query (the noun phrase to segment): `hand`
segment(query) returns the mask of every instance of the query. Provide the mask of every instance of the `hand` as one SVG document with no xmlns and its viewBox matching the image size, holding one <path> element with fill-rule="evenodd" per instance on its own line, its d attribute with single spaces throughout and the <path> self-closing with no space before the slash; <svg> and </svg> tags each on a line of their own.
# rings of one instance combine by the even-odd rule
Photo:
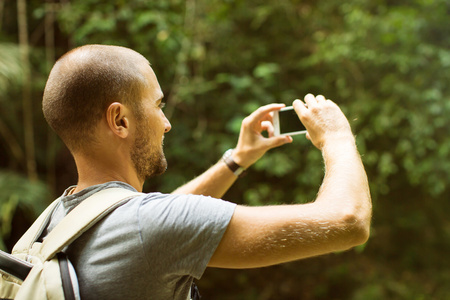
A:
<svg viewBox="0 0 450 300">
<path fill-rule="evenodd" d="M 269 104 L 258 109 L 243 120 L 238 143 L 232 155 L 236 163 L 245 168 L 249 167 L 264 155 L 270 149 L 292 142 L 292 138 L 289 136 L 274 136 L 273 119 L 272 112 L 280 109 L 284 107 L 284 104 Z M 262 135 L 263 130 L 268 132 L 268 136 L 267 138 Z"/>
<path fill-rule="evenodd" d="M 307 130 L 306 136 L 318 149 L 322 149 L 325 143 L 337 139 L 344 138 L 354 140 L 348 120 L 337 105 L 330 100 L 326 100 L 324 96 L 320 95 L 316 97 L 311 94 L 307 94 L 304 99 L 305 103 L 298 99 L 293 102 L 294 109 Z"/>
</svg>

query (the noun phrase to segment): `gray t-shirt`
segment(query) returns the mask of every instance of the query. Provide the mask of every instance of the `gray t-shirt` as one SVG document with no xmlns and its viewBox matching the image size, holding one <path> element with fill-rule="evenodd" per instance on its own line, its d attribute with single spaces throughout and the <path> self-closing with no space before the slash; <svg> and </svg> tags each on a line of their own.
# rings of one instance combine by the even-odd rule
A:
<svg viewBox="0 0 450 300">
<path fill-rule="evenodd" d="M 135 197 L 106 216 L 69 246 L 67 253 L 77 273 L 82 300 L 96 299 L 187 299 L 192 281 L 201 277 L 211 257 L 219 243 L 227 227 L 235 209 L 235 204 L 214 198 L 194 195 L 170 195 L 158 193 L 151 193 Z M 105 188 L 120 187 L 135 191 L 130 185 L 120 182 L 109 182 L 104 184 L 93 186 L 73 195 L 67 195 L 71 188 L 67 189 L 62 196 L 61 204 L 55 209 L 50 222 L 43 236 L 53 229 L 66 214 L 82 201 L 96 192 Z"/>
</svg>

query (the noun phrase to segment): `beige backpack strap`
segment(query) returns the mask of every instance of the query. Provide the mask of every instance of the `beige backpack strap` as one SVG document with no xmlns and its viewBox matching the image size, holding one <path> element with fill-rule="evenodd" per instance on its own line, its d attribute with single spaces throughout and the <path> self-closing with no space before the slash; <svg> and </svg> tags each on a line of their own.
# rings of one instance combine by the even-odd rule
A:
<svg viewBox="0 0 450 300">
<path fill-rule="evenodd" d="M 15 253 L 19 253 L 28 252 L 32 245 L 39 237 L 42 233 L 46 226 L 54 210 L 59 203 L 61 199 L 57 199 L 50 204 L 41 214 L 35 221 L 31 226 L 23 235 L 15 245 L 12 252 Z"/>
<path fill-rule="evenodd" d="M 142 195 L 142 193 L 135 192 L 122 188 L 108 188 L 100 191 L 89 197 L 76 206 L 48 235 L 44 240 L 42 244 L 41 253 L 43 259 L 47 260 L 51 258 L 72 242 L 97 222 L 117 207 L 125 203 L 133 196 Z"/>
</svg>

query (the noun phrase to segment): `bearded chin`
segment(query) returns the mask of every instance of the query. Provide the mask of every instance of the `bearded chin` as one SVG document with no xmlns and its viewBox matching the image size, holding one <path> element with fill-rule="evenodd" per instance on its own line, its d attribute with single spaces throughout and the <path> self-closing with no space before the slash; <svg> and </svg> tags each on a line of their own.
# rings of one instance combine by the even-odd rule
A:
<svg viewBox="0 0 450 300">
<path fill-rule="evenodd" d="M 145 180 L 162 174 L 166 171 L 167 167 L 167 161 L 163 153 L 159 154 L 161 155 L 146 157 L 141 156 L 137 157 L 132 155 L 132 159 L 138 176 L 141 180 Z"/>
<path fill-rule="evenodd" d="M 153 172 L 150 173 L 152 174 L 147 174 L 147 175 L 146 179 L 163 174 L 167 169 L 167 161 L 163 153 L 161 153 L 159 160 L 153 164 L 152 168 Z"/>
<path fill-rule="evenodd" d="M 145 180 L 162 174 L 166 171 L 167 167 L 167 161 L 162 150 L 162 145 L 160 149 L 149 149 L 148 145 L 144 139 L 138 139 L 131 153 L 131 158 L 138 176 L 141 180 Z"/>
</svg>

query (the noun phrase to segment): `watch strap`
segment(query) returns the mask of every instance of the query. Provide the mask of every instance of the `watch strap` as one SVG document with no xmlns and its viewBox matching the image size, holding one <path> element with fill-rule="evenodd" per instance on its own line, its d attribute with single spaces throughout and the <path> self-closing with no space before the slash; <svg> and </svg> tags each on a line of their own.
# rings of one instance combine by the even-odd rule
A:
<svg viewBox="0 0 450 300">
<path fill-rule="evenodd" d="M 232 153 L 234 149 L 230 149 L 226 151 L 223 156 L 222 159 L 231 171 L 238 177 L 242 176 L 245 170 L 245 168 L 237 164 L 232 157 Z"/>
</svg>

